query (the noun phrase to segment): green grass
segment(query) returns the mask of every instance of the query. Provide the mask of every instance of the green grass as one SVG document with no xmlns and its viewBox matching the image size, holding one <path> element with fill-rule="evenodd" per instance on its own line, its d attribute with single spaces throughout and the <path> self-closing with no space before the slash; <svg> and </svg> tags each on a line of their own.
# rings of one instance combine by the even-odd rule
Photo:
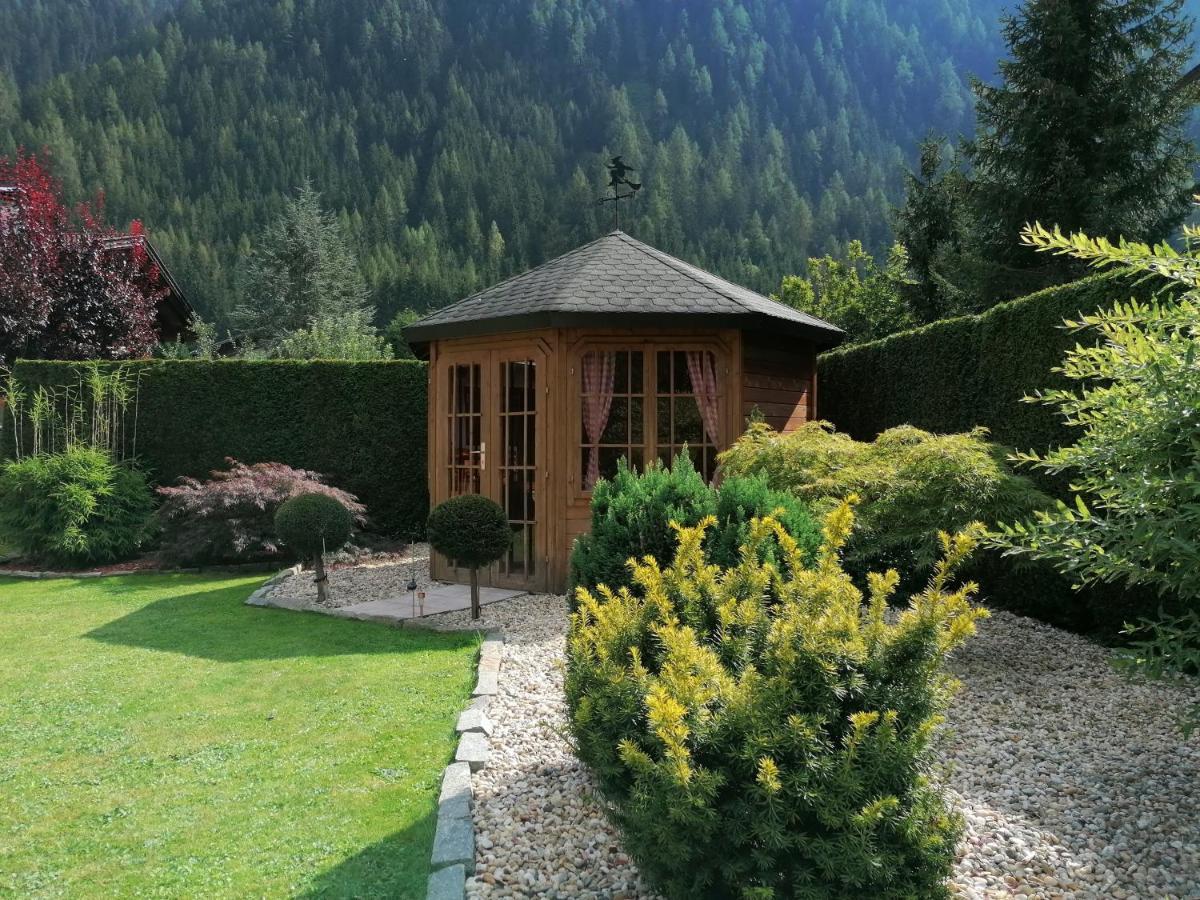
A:
<svg viewBox="0 0 1200 900">
<path fill-rule="evenodd" d="M 242 605 L 263 577 L 136 575 L 96 579 L 0 580 L 0 896 L 424 897 L 440 772 L 452 755 L 454 719 L 470 693 L 477 639 L 469 635 L 439 635 Z"/>
</svg>

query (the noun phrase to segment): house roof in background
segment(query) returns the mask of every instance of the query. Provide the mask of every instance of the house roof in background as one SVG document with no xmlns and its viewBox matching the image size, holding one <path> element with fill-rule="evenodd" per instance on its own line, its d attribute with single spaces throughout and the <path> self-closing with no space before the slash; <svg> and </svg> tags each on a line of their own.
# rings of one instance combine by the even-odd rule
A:
<svg viewBox="0 0 1200 900">
<path fill-rule="evenodd" d="M 778 335 L 802 337 L 825 349 L 841 342 L 845 334 L 834 325 L 728 281 L 641 242 L 618 230 L 428 315 L 404 329 L 405 338 L 420 355 L 433 340 L 554 327 L 603 327 L 612 328 L 671 327 L 687 323 L 699 327 L 727 327 L 770 331 Z"/>
<path fill-rule="evenodd" d="M 153 243 L 143 234 L 128 234 L 105 238 L 103 242 L 106 250 L 114 253 L 131 250 L 140 242 L 152 265 L 156 267 L 163 282 L 167 288 L 167 292 L 158 302 L 156 312 L 156 330 L 161 341 L 170 342 L 177 338 L 186 339 L 192 337 L 191 324 L 195 311 L 162 259 Z"/>
</svg>

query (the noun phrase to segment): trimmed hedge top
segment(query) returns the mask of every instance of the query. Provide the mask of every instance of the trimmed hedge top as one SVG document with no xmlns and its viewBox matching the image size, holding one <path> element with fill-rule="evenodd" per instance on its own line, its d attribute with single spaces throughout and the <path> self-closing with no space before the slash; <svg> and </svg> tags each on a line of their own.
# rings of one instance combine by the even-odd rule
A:
<svg viewBox="0 0 1200 900">
<path fill-rule="evenodd" d="M 371 528 L 406 536 L 423 533 L 428 507 L 426 464 L 427 364 L 411 360 L 376 362 L 201 360 L 104 363 L 102 367 L 125 366 L 141 376 L 137 406 L 136 457 L 158 484 L 170 485 L 183 474 L 204 479 L 230 456 L 246 464 L 271 461 L 319 472 L 330 484 L 356 494 L 366 506 Z M 77 382 L 80 363 L 19 360 L 14 367 L 15 378 L 29 389 Z M 11 427 L 0 431 L 0 453 L 11 454 Z"/>
<path fill-rule="evenodd" d="M 1020 402 L 1022 397 L 1047 388 L 1064 386 L 1064 380 L 1050 370 L 1062 363 L 1064 352 L 1083 338 L 1064 329 L 1063 322 L 1130 296 L 1146 298 L 1155 293 L 1156 285 L 1104 273 L 998 305 L 982 314 L 948 319 L 872 342 L 828 352 L 818 358 L 819 415 L 858 440 L 870 440 L 887 429 L 906 423 L 937 434 L 967 432 L 980 425 L 988 428 L 994 440 L 1011 448 L 1044 450 L 1071 440 L 1070 430 L 1048 407 Z"/>
</svg>

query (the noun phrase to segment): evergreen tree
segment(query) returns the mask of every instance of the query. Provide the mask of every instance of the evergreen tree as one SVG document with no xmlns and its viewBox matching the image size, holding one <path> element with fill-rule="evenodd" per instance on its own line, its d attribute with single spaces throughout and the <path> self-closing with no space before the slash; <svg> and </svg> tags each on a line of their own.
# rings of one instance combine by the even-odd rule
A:
<svg viewBox="0 0 1200 900">
<path fill-rule="evenodd" d="M 50 147 L 71 202 L 103 189 L 112 215 L 146 221 L 165 260 L 200 313 L 226 331 L 235 305 L 246 302 L 236 277 L 243 247 L 279 214 L 280 199 L 306 176 L 320 185 L 325 206 L 338 211 L 383 324 L 403 308 L 432 309 L 604 233 L 610 216 L 593 203 L 604 191 L 603 156 L 624 153 L 646 187 L 621 217 L 627 232 L 763 292 L 814 257 L 841 251 L 852 236 L 879 254 L 892 240 L 885 210 L 900 198 L 902 153 L 932 127 L 950 134 L 970 129 L 965 72 L 989 67 L 1001 48 L 993 26 L 1005 0 L 960 0 L 932 5 L 883 0 L 811 4 L 734 0 L 631 4 L 618 0 L 350 0 L 274 4 L 225 0 L 41 0 L 0 7 L 0 93 L 0 153 L 20 147 Z"/>
<path fill-rule="evenodd" d="M 947 160 L 945 139 L 931 135 L 921 145 L 918 171 L 907 176 L 905 203 L 896 212 L 894 226 L 897 240 L 906 250 L 909 276 L 904 288 L 907 306 L 917 323 L 926 323 L 950 316 L 975 311 L 978 294 L 972 274 L 978 267 L 978 261 L 969 257 L 974 235 L 969 178 L 963 168 L 959 152 L 954 149 Z"/>
<path fill-rule="evenodd" d="M 261 234 L 257 246 L 245 262 L 244 293 L 247 302 L 234 310 L 233 320 L 243 339 L 272 351 L 290 334 L 308 330 L 315 322 L 358 317 L 367 325 L 371 316 L 367 289 L 360 270 L 339 223 L 320 207 L 319 196 L 310 183 L 305 182 L 294 197 L 286 200 L 281 215 Z"/>
<path fill-rule="evenodd" d="M 998 265 L 985 289 L 994 298 L 1077 277 L 1081 264 L 1064 257 L 1038 257 L 1017 241 L 1023 225 L 1035 221 L 1067 231 L 1143 241 L 1160 241 L 1179 226 L 1188 212 L 1196 150 L 1184 129 L 1196 92 L 1174 90 L 1194 49 L 1189 39 L 1191 20 L 1182 14 L 1184 0 L 1028 0 L 1016 15 L 1006 19 L 1004 33 L 1012 58 L 1000 63 L 1001 84 L 993 86 L 977 81 L 977 136 L 967 149 L 975 170 L 975 199 L 983 254 Z"/>
</svg>

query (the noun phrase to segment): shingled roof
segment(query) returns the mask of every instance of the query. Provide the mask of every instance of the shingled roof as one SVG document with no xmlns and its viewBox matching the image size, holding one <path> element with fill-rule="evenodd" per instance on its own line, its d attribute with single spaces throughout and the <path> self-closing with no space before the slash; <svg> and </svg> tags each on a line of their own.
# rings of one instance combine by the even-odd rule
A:
<svg viewBox="0 0 1200 900">
<path fill-rule="evenodd" d="M 730 282 L 636 240 L 621 231 L 616 231 L 426 316 L 404 329 L 405 340 L 421 355 L 432 340 L 558 327 L 675 327 L 686 324 L 701 327 L 729 327 L 802 337 L 824 348 L 840 343 L 845 333 L 829 323 Z"/>
</svg>

